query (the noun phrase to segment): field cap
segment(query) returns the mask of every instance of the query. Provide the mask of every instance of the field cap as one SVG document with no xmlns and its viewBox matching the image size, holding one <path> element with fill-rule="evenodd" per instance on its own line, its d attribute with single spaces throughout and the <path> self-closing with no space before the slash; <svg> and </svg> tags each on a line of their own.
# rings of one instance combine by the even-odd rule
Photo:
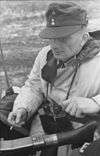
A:
<svg viewBox="0 0 100 156">
<path fill-rule="evenodd" d="M 69 2 L 64 4 L 60 3 L 51 3 L 48 7 L 48 9 L 45 15 L 46 17 L 46 23 L 47 23 L 45 28 L 39 34 L 41 38 L 47 39 L 54 38 L 58 38 L 66 36 L 74 33 L 82 29 L 84 25 L 85 26 L 86 26 L 88 22 L 87 18 L 87 14 L 86 10 L 82 8 L 75 3 L 71 2 Z"/>
</svg>

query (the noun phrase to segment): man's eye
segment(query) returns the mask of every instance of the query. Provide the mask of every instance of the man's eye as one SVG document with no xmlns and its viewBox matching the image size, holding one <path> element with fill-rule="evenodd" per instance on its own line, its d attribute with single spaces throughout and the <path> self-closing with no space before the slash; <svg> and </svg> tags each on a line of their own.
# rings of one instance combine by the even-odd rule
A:
<svg viewBox="0 0 100 156">
<path fill-rule="evenodd" d="M 67 41 L 67 38 L 63 37 L 65 38 L 59 38 L 59 41 L 64 43 L 65 42 Z"/>
</svg>

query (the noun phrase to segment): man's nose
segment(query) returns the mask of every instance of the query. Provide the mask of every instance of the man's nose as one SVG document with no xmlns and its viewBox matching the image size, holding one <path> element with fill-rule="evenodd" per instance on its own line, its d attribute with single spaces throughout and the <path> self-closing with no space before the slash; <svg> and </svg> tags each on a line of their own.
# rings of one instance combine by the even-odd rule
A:
<svg viewBox="0 0 100 156">
<path fill-rule="evenodd" d="M 58 45 L 58 39 L 50 39 L 50 44 L 53 45 Z"/>
</svg>

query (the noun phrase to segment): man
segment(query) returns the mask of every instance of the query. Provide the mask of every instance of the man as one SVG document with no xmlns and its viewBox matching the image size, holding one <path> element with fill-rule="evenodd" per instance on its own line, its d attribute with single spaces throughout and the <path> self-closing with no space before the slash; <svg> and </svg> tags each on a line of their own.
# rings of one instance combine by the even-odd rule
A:
<svg viewBox="0 0 100 156">
<path fill-rule="evenodd" d="M 61 105 L 62 109 L 72 116 L 78 119 L 82 119 L 84 120 L 86 116 L 94 116 L 98 114 L 100 110 L 100 81 L 99 77 L 100 69 L 100 49 L 98 45 L 89 35 L 87 28 L 88 21 L 87 19 L 87 15 L 86 11 L 77 5 L 71 2 L 64 4 L 58 3 L 54 3 L 50 4 L 46 13 L 46 18 L 47 24 L 45 30 L 44 28 L 40 34 L 41 38 L 49 40 L 49 46 L 43 48 L 39 53 L 36 59 L 32 70 L 30 74 L 28 79 L 25 84 L 22 88 L 14 103 L 13 111 L 9 114 L 8 121 L 13 125 L 17 124 L 18 126 L 21 125 L 35 113 L 43 102 L 43 98 L 50 99 L 54 100 L 58 105 Z M 33 122 L 33 126 L 31 130 L 31 134 L 44 133 L 38 116 Z M 73 122 L 73 127 L 76 128 L 80 126 L 80 124 L 76 122 Z M 67 152 L 68 155 L 68 149 Z"/>
</svg>

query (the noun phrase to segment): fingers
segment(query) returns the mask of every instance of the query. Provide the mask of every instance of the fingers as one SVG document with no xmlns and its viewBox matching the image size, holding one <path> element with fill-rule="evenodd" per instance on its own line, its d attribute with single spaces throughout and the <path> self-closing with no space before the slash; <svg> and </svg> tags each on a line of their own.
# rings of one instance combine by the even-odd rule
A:
<svg viewBox="0 0 100 156">
<path fill-rule="evenodd" d="M 77 110 L 77 104 L 73 104 L 73 106 L 71 110 L 70 109 L 70 113 L 72 116 L 76 116 Z"/>
<path fill-rule="evenodd" d="M 64 100 L 63 105 L 67 106 L 65 108 L 65 110 L 66 112 L 73 116 L 74 116 L 76 112 L 76 107 L 77 109 L 76 104 L 71 100 L 73 99 L 69 99 L 65 101 Z"/>
<path fill-rule="evenodd" d="M 8 122 L 13 125 L 16 123 L 16 118 L 17 114 L 13 112 L 11 112 L 8 117 Z"/>
<path fill-rule="evenodd" d="M 19 111 L 18 110 L 15 122 L 15 126 L 19 126 L 19 127 L 23 125 L 24 123 L 25 125 L 25 121 L 23 121 L 23 116 L 21 112 Z"/>
<path fill-rule="evenodd" d="M 66 100 L 62 102 L 62 106 L 65 110 L 67 108 L 70 102 L 70 99 Z"/>
<path fill-rule="evenodd" d="M 65 111 L 71 115 L 72 116 L 74 116 L 79 117 L 81 112 L 80 111 L 78 107 L 78 105 L 76 101 L 72 99 L 69 99 L 63 102 L 63 106 L 65 107 Z"/>
<path fill-rule="evenodd" d="M 22 115 L 18 110 L 17 114 L 15 122 L 16 120 L 16 124 L 18 124 L 19 122 L 20 124 Z"/>
<path fill-rule="evenodd" d="M 11 125 L 15 126 L 20 127 L 24 124 L 26 123 L 23 121 L 22 120 L 22 114 L 19 112 L 11 112 L 8 117 L 8 121 Z"/>
<path fill-rule="evenodd" d="M 67 106 L 65 110 L 66 110 L 67 113 L 68 111 L 69 115 L 72 111 L 74 107 L 74 104 L 73 103 L 69 103 L 69 105 Z"/>
</svg>

